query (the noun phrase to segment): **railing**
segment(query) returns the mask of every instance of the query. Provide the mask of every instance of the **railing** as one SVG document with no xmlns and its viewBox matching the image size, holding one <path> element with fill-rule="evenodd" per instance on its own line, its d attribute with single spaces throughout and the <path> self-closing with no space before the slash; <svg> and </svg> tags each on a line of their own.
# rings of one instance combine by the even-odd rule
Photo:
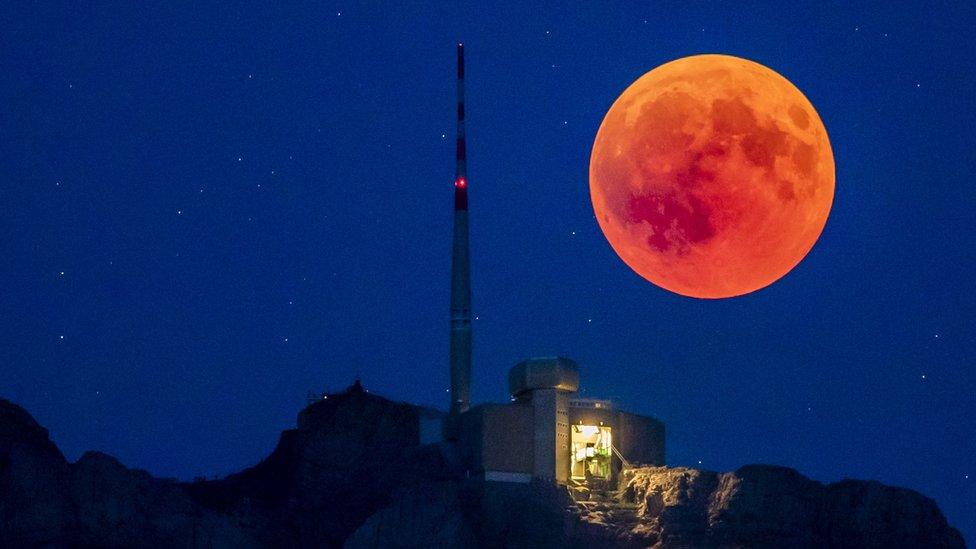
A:
<svg viewBox="0 0 976 549">
<path fill-rule="evenodd" d="M 630 468 L 631 464 L 619 451 L 615 446 L 611 445 L 611 449 L 614 454 L 620 459 L 624 468 Z"/>
</svg>

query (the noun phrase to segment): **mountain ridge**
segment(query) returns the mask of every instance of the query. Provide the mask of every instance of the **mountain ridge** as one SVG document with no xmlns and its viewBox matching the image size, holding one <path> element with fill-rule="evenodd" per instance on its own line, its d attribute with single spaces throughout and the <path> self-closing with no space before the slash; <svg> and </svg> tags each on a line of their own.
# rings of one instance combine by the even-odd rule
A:
<svg viewBox="0 0 976 549">
<path fill-rule="evenodd" d="M 419 445 L 420 407 L 371 395 L 356 386 L 313 403 L 299 413 L 296 428 L 283 431 L 275 449 L 262 462 L 222 479 L 179 482 L 127 467 L 106 453 L 86 452 L 77 462 L 69 463 L 39 423 L 22 407 L 0 398 L 0 546 L 195 547 L 375 547 L 379 546 L 530 547 L 887 547 L 894 546 L 965 548 L 961 535 L 948 524 L 935 502 L 916 492 L 871 481 L 847 480 L 824 485 L 783 466 L 749 465 L 727 474 L 687 468 L 647 467 L 626 471 L 618 489 L 604 494 L 571 493 L 566 488 L 544 483 L 518 484 L 486 483 L 467 478 L 456 469 L 447 445 Z"/>
</svg>

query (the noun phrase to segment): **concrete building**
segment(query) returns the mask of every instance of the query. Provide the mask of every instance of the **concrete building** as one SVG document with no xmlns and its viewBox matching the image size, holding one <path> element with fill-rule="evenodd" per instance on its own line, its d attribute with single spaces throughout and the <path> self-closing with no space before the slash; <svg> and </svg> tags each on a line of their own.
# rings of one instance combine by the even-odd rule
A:
<svg viewBox="0 0 976 549">
<path fill-rule="evenodd" d="M 614 481 L 623 468 L 635 465 L 665 465 L 665 429 L 663 423 L 653 418 L 618 410 L 607 400 L 577 398 L 579 375 L 577 365 L 566 357 L 532 358 L 517 364 L 509 371 L 509 388 L 513 401 L 507 404 L 481 404 L 460 415 L 457 444 L 463 466 L 471 475 L 494 481 L 525 482 L 535 479 L 566 483 L 571 482 Z"/>
<path fill-rule="evenodd" d="M 664 465 L 664 425 L 655 419 L 618 410 L 607 400 L 577 398 L 580 381 L 577 363 L 565 357 L 534 358 L 520 362 L 509 371 L 508 383 L 512 402 L 504 404 L 482 404 L 470 409 L 471 349 L 471 302 L 468 231 L 468 188 L 465 134 L 464 73 L 464 46 L 458 43 L 458 61 L 456 171 L 454 182 L 454 221 L 450 311 L 450 402 L 441 433 L 452 446 L 460 466 L 466 473 L 489 481 L 526 482 L 535 479 L 560 483 L 579 482 L 611 482 L 623 468 L 632 464 Z"/>
</svg>

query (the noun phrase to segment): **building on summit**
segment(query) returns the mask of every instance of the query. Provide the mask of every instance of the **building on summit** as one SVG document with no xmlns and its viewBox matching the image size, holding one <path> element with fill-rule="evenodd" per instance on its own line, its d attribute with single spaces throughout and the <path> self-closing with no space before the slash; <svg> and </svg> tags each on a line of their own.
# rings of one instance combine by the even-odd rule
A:
<svg viewBox="0 0 976 549">
<path fill-rule="evenodd" d="M 450 315 L 450 406 L 440 434 L 453 446 L 461 467 L 466 473 L 489 481 L 526 482 L 536 479 L 566 484 L 570 482 L 611 482 L 622 469 L 633 464 L 664 465 L 664 425 L 655 419 L 618 410 L 607 400 L 578 398 L 579 372 L 576 362 L 564 357 L 533 358 L 518 363 L 509 372 L 510 403 L 470 405 L 471 353 L 471 299 L 468 234 L 468 182 L 466 168 L 464 81 L 464 47 L 459 43 L 457 47 L 457 113 L 456 172 L 454 183 L 454 221 Z"/>
</svg>

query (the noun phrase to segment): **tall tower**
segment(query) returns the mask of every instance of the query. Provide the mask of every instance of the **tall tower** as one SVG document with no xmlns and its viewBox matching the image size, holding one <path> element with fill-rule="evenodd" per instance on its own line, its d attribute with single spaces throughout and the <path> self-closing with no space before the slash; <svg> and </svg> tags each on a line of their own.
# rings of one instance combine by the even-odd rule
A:
<svg viewBox="0 0 976 549">
<path fill-rule="evenodd" d="M 464 70 L 463 43 L 457 44 L 457 125 L 456 148 L 456 174 L 454 182 L 454 211 L 450 322 L 450 414 L 455 416 L 468 410 L 470 402 L 471 353 L 471 294 L 470 283 L 468 206 L 466 170 L 466 161 L 464 87 Z"/>
</svg>

